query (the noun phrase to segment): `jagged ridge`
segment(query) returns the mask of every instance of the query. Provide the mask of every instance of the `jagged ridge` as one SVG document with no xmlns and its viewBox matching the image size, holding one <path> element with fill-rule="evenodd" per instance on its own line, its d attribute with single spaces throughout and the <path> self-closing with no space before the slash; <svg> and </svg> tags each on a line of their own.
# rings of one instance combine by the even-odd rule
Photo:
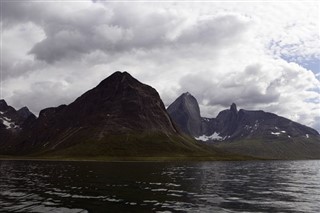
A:
<svg viewBox="0 0 320 213">
<path fill-rule="evenodd" d="M 188 94 L 188 99 L 194 100 L 192 105 L 186 104 L 183 100 L 186 94 L 183 94 L 168 107 L 168 112 L 173 120 L 182 131 L 194 137 L 198 140 L 205 141 L 208 145 L 212 145 L 220 148 L 226 151 L 231 151 L 237 154 L 247 155 L 264 158 L 279 159 L 287 159 L 320 158 L 320 137 L 318 132 L 311 128 L 272 113 L 265 112 L 261 110 L 256 111 L 240 109 L 238 112 L 236 104 L 232 103 L 229 109 L 221 111 L 216 118 L 201 118 L 198 103 L 192 95 Z M 191 113 L 197 110 L 197 114 Z M 201 120 L 201 124 L 197 121 Z M 183 114 L 183 119 L 180 118 Z M 195 119 L 197 122 L 193 122 Z"/>
</svg>

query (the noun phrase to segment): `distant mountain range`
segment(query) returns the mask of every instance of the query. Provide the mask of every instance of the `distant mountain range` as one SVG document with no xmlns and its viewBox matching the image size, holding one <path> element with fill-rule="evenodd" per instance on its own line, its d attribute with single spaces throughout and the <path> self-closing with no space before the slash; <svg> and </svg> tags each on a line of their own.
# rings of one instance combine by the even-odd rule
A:
<svg viewBox="0 0 320 213">
<path fill-rule="evenodd" d="M 150 158 L 154 159 L 179 158 L 188 158 L 222 160 L 232 160 L 257 158 L 272 159 L 299 159 L 320 158 L 320 138 L 318 132 L 310 128 L 271 113 L 260 111 L 237 110 L 236 104 L 232 104 L 230 108 L 219 113 L 218 118 L 202 118 L 197 100 L 189 92 L 182 95 L 166 109 L 159 95 L 155 89 L 138 81 L 126 72 L 115 72 L 94 88 L 86 92 L 69 105 L 64 105 L 43 109 L 40 113 L 38 118 L 25 107 L 17 110 L 7 104 L 4 100 L 0 100 L 0 155 L 8 157 L 12 156 L 21 157 L 67 159 L 115 159 Z"/>
<path fill-rule="evenodd" d="M 167 110 L 173 120 L 183 132 L 194 137 L 197 140 L 203 141 L 212 146 L 218 147 L 234 153 L 260 157 L 265 158 L 277 158 L 275 159 L 292 158 L 299 156 L 302 158 L 306 157 L 316 158 L 320 156 L 320 139 L 319 134 L 316 130 L 272 113 L 265 112 L 261 110 L 255 111 L 242 109 L 238 110 L 236 104 L 232 104 L 229 109 L 221 111 L 216 118 L 204 118 L 200 116 L 200 110 L 197 100 L 189 93 L 184 93 L 171 104 Z"/>
</svg>

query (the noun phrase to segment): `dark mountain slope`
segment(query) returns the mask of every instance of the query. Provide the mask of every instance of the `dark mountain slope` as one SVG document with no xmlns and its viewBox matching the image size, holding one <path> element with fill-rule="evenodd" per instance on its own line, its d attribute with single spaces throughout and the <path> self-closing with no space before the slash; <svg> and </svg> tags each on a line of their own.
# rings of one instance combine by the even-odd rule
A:
<svg viewBox="0 0 320 213">
<path fill-rule="evenodd" d="M 5 146 L 10 146 L 12 141 L 16 139 L 18 136 L 26 127 L 28 125 L 36 120 L 36 116 L 29 111 L 27 107 L 22 108 L 17 111 L 12 107 L 8 105 L 7 104 L 4 100 L 0 100 L 0 148 L 3 148 Z"/>
</svg>

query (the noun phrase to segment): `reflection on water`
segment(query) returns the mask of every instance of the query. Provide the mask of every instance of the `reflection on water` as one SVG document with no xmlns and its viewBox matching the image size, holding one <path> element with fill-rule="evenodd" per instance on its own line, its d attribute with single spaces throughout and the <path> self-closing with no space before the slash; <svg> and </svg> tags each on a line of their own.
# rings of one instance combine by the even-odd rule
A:
<svg viewBox="0 0 320 213">
<path fill-rule="evenodd" d="M 145 163 L 139 162 L 133 163 L 69 162 L 35 161 L 0 161 L 0 210 L 6 212 L 158 212 L 319 212 L 320 206 L 320 161 L 262 161 L 240 162 L 215 162 Z"/>
</svg>

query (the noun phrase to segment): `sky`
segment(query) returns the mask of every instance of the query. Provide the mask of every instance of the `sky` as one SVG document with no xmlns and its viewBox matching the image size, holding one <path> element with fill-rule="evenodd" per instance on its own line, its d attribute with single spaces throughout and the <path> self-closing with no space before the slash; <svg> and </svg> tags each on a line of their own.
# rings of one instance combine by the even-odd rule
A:
<svg viewBox="0 0 320 213">
<path fill-rule="evenodd" d="M 126 71 L 142 82 L 150 85 L 157 90 L 166 106 L 173 102 L 179 95 L 187 91 L 196 97 L 199 102 L 202 116 L 209 117 L 216 117 L 219 111 L 228 108 L 234 102 L 239 108 L 272 112 L 320 130 L 320 3 L 315 1 L 168 1 L 135 1 L 113 2 L 84 0 L 80 1 L 10 1 L 2 0 L 0 5 L 1 43 L 1 98 L 17 109 L 25 105 L 36 114 L 43 108 L 70 103 L 83 93 L 92 88 L 115 71 Z"/>
</svg>

